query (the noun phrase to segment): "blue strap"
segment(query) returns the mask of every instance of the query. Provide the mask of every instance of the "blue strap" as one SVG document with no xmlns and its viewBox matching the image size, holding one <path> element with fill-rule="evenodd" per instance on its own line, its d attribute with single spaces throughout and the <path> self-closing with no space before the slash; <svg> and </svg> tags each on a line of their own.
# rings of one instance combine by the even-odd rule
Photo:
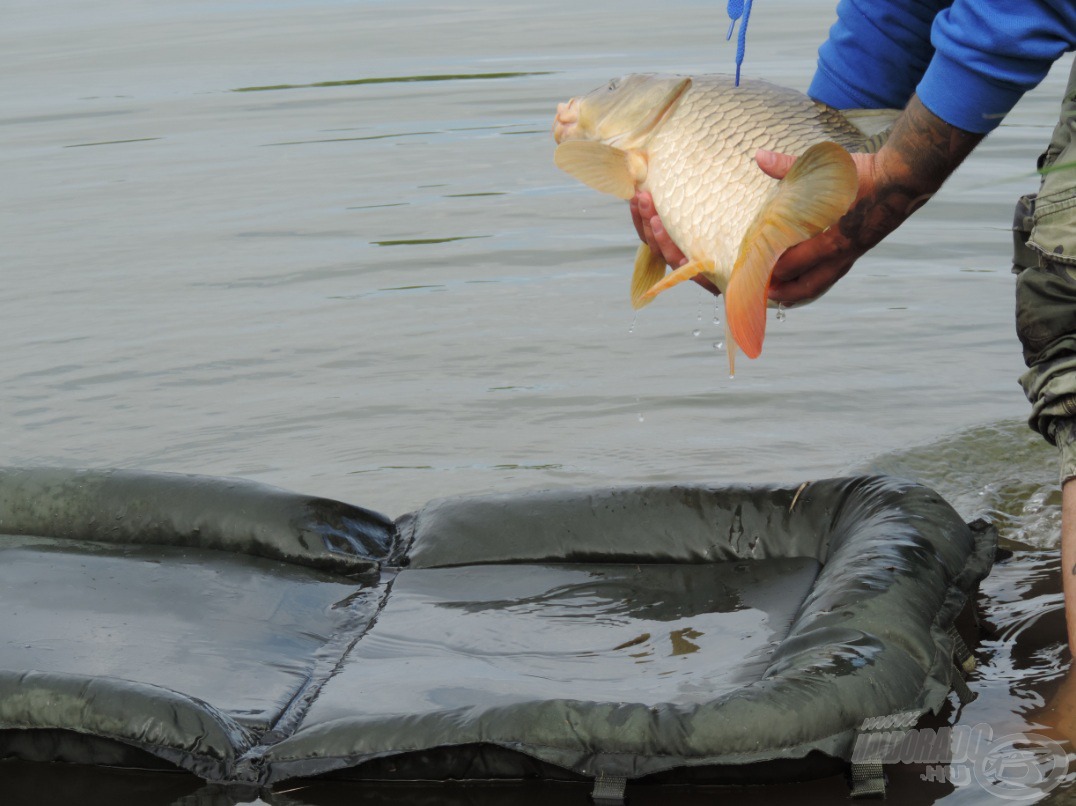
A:
<svg viewBox="0 0 1076 806">
<path fill-rule="evenodd" d="M 737 22 L 740 21 L 740 26 L 737 44 L 735 85 L 739 87 L 741 68 L 745 56 L 747 27 L 751 11 L 752 0 L 728 0 L 727 9 L 730 20 L 730 24 L 726 39 L 730 41 Z"/>
</svg>

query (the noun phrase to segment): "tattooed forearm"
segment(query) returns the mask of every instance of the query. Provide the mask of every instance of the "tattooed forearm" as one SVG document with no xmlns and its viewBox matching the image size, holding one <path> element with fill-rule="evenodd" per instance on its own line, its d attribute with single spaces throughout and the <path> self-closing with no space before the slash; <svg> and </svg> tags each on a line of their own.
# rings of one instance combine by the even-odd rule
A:
<svg viewBox="0 0 1076 806">
<path fill-rule="evenodd" d="M 838 225 L 841 233 L 858 253 L 864 253 L 879 243 L 917 209 L 929 199 L 932 194 L 921 192 L 908 184 L 888 184 L 877 186 L 873 192 L 860 198 L 841 219 Z"/>
<path fill-rule="evenodd" d="M 967 132 L 950 125 L 929 111 L 914 94 L 903 114 L 897 119 L 889 138 L 883 149 L 887 151 L 884 170 L 892 176 L 904 178 L 920 189 L 920 193 L 930 194 L 936 191 L 982 139 L 984 135 Z"/>
<path fill-rule="evenodd" d="M 847 273 L 856 261 L 896 229 L 930 198 L 983 137 L 950 126 L 931 112 L 914 96 L 897 121 L 888 139 L 877 153 L 853 153 L 859 182 L 857 200 L 835 226 L 785 252 L 775 266 L 769 289 L 770 299 L 787 304 L 797 304 L 817 297 Z"/>
<path fill-rule="evenodd" d="M 861 253 L 876 245 L 933 196 L 945 180 L 982 139 L 983 135 L 966 132 L 950 125 L 930 112 L 914 95 L 903 114 L 898 118 L 886 143 L 877 155 L 870 190 L 859 199 L 839 223 L 840 232 L 849 242 L 851 248 Z"/>
</svg>

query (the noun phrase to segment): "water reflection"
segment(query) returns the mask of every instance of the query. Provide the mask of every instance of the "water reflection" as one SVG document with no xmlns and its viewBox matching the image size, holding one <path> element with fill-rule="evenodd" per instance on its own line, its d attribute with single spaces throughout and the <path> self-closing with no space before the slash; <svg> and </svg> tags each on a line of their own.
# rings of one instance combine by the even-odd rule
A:
<svg viewBox="0 0 1076 806">
<path fill-rule="evenodd" d="M 0 606 L 4 611 L 4 641 L 0 646 L 0 668 L 34 670 L 42 673 L 147 682 L 221 707 L 242 725 L 264 730 L 273 723 L 299 686 L 311 674 L 328 639 L 346 623 L 352 612 L 371 612 L 377 605 L 378 589 L 342 583 L 340 578 L 287 564 L 220 552 L 182 548 L 104 545 L 47 538 L 4 538 L 0 543 Z M 333 607 L 350 595 L 347 607 Z"/>
<path fill-rule="evenodd" d="M 803 558 L 713 565 L 640 565 L 476 566 L 458 569 L 406 570 L 394 583 L 391 606 L 380 615 L 377 627 L 358 644 L 335 682 L 336 687 L 361 686 L 363 705 L 350 717 L 360 721 L 382 714 L 416 714 L 468 708 L 484 709 L 526 703 L 559 701 L 569 685 L 573 700 L 654 704 L 709 702 L 762 676 L 819 570 L 816 561 Z"/>
</svg>

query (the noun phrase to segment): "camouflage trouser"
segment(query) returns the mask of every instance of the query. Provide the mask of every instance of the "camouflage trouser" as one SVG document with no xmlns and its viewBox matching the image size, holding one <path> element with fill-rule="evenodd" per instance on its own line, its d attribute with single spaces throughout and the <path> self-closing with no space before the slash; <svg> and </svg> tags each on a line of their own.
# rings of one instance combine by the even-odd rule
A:
<svg viewBox="0 0 1076 806">
<path fill-rule="evenodd" d="M 1039 159 L 1039 166 L 1044 172 L 1039 193 L 1022 198 L 1018 204 L 1014 224 L 1014 271 L 1017 275 L 1016 292 L 1016 326 L 1028 369 L 1019 379 L 1032 406 L 1030 425 L 1061 450 L 1061 482 L 1076 476 L 1076 62 L 1065 94 L 1060 119 L 1047 150 Z"/>
</svg>

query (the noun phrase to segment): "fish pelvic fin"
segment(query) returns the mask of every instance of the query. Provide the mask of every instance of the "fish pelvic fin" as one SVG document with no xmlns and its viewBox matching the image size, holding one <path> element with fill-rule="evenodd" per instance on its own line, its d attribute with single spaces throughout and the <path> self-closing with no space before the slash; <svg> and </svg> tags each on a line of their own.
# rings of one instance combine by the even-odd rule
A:
<svg viewBox="0 0 1076 806">
<path fill-rule="evenodd" d="M 639 152 L 623 150 L 603 143 L 586 140 L 569 140 L 559 145 L 555 151 L 554 162 L 558 167 L 593 189 L 628 200 L 635 194 L 637 184 L 646 178 L 646 160 Z"/>
<path fill-rule="evenodd" d="M 665 277 L 666 263 L 662 255 L 653 253 L 646 243 L 640 245 L 636 255 L 631 285 L 631 297 L 632 307 L 637 310 L 643 307 L 653 300 L 653 296 L 643 299 L 646 292 Z"/>
<path fill-rule="evenodd" d="M 835 143 L 823 142 L 813 146 L 800 156 L 768 202 L 748 227 L 726 289 L 726 314 L 730 332 L 743 353 L 752 359 L 760 355 L 765 333 L 768 290 L 774 264 L 787 249 L 820 233 L 837 222 L 847 211 L 858 193 L 858 176 L 855 165 L 847 151 Z"/>
<path fill-rule="evenodd" d="M 636 307 L 641 307 L 649 303 L 661 292 L 681 283 L 692 279 L 700 274 L 713 271 L 714 265 L 712 261 L 700 260 L 692 260 L 664 276 L 641 295 L 640 302 Z"/>
</svg>

